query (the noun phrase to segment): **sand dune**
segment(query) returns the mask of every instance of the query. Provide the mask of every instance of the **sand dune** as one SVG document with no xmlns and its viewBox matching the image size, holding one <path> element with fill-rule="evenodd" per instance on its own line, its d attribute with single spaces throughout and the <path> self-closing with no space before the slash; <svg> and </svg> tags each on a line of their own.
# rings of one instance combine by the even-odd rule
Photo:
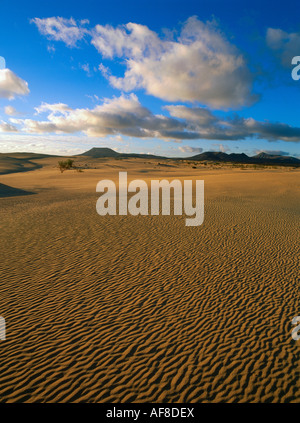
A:
<svg viewBox="0 0 300 423">
<path fill-rule="evenodd" d="M 21 172 L 34 170 L 43 167 L 34 160 L 38 160 L 41 156 L 33 154 L 25 153 L 15 153 L 10 155 L 4 154 L 0 154 L 0 175 L 11 173 Z"/>
<path fill-rule="evenodd" d="M 0 343 L 0 402 L 299 402 L 299 344 L 291 339 L 291 320 L 299 311 L 299 170 L 282 169 L 264 170 L 215 169 L 211 167 L 195 169 L 188 165 L 160 166 L 154 161 L 105 159 L 81 164 L 90 168 L 83 172 L 67 171 L 62 174 L 54 167 L 58 159 L 47 158 L 36 161 L 41 168 L 20 174 L 10 173 L 0 177 L 3 184 L 37 194 L 0 199 L 2 257 L 0 265 L 0 315 L 6 319 L 7 339 Z M 116 180 L 120 169 L 126 169 L 131 178 L 189 178 L 205 180 L 205 221 L 201 227 L 185 227 L 184 216 L 98 216 L 95 207 L 98 194 L 94 191 L 98 180 L 107 178 Z"/>
</svg>

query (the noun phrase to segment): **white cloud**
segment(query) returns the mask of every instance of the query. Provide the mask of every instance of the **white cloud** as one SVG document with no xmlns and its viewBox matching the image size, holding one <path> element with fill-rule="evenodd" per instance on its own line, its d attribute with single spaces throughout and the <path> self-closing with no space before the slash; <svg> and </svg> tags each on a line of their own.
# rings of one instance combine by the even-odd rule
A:
<svg viewBox="0 0 300 423">
<path fill-rule="evenodd" d="M 119 57 L 124 58 L 127 69 L 123 77 L 112 76 L 105 70 L 104 74 L 113 86 L 124 91 L 129 91 L 139 88 L 144 88 L 148 94 L 170 101 L 198 102 L 216 109 L 226 109 L 250 104 L 258 98 L 251 94 L 252 79 L 244 58 L 234 45 L 230 44 L 216 26 L 212 23 L 203 23 L 195 17 L 190 17 L 186 22 L 177 41 L 162 40 L 157 34 L 145 26 L 133 23 L 115 28 L 108 25 L 97 25 L 93 33 L 92 43 L 103 56 L 109 58 Z"/>
<path fill-rule="evenodd" d="M 109 78 L 111 75 L 109 68 L 105 66 L 101 63 L 100 64 L 98 67 L 99 70 L 105 78 L 109 79 Z"/>
<path fill-rule="evenodd" d="M 122 58 L 126 67 L 125 74 L 121 77 L 112 75 L 110 70 L 102 64 L 98 67 L 102 73 L 115 88 L 128 92 L 138 89 L 143 89 L 149 94 L 168 101 L 198 102 L 216 109 L 238 108 L 251 104 L 259 98 L 252 94 L 252 77 L 242 53 L 231 43 L 227 39 L 214 22 L 202 22 L 195 17 L 190 17 L 182 27 L 180 33 L 177 38 L 163 38 L 143 24 L 131 23 L 116 27 L 108 25 L 97 25 L 92 30 L 85 27 L 88 22 L 58 17 L 52 17 L 43 19 L 36 18 L 32 20 L 37 26 L 40 32 L 49 39 L 63 42 L 70 47 L 74 47 L 79 40 L 86 36 L 91 36 L 91 42 L 102 56 L 107 59 Z"/>
<path fill-rule="evenodd" d="M 78 41 L 82 39 L 85 35 L 88 32 L 84 26 L 90 22 L 87 20 L 82 20 L 77 22 L 72 18 L 68 19 L 60 17 L 51 17 L 42 19 L 38 18 L 35 18 L 30 21 L 36 25 L 40 33 L 48 37 L 48 39 L 58 41 L 63 41 L 67 46 L 71 47 L 75 47 Z"/>
<path fill-rule="evenodd" d="M 88 76 L 90 77 L 91 75 L 90 65 L 87 63 L 85 64 L 84 64 L 80 66 L 84 71 L 87 75 Z"/>
<path fill-rule="evenodd" d="M 255 154 L 265 153 L 271 155 L 275 155 L 275 156 L 279 155 L 284 156 L 289 156 L 290 154 L 290 153 L 285 151 L 279 150 L 263 150 L 259 149 L 261 150 L 255 150 Z"/>
<path fill-rule="evenodd" d="M 0 69 L 5 69 L 6 67 L 6 62 L 4 57 L 0 56 Z"/>
<path fill-rule="evenodd" d="M 299 55 L 300 47 L 300 32 L 288 33 L 280 29 L 268 28 L 266 36 L 266 40 L 267 44 L 279 57 L 283 65 L 289 67 L 291 66 L 291 61 L 293 57 Z"/>
<path fill-rule="evenodd" d="M 12 106 L 6 106 L 4 110 L 6 115 L 13 116 L 15 116 L 19 114 L 19 112 Z"/>
<path fill-rule="evenodd" d="M 34 151 L 37 153 L 53 154 L 58 155 L 71 155 L 79 154 L 95 146 L 95 141 L 97 145 L 105 147 L 108 143 L 101 144 L 101 142 L 97 140 L 92 140 L 86 137 L 71 135 L 44 135 L 42 136 L 33 134 L 11 133 L 2 134 L 0 131 L 0 146 L 1 152 L 30 152 Z"/>
<path fill-rule="evenodd" d="M 62 113 L 73 110 L 65 104 L 63 103 L 56 103 L 51 105 L 47 103 L 42 103 L 42 105 L 38 107 L 35 108 L 36 112 L 36 114 L 40 114 L 44 112 L 48 112 L 49 111 L 54 114 L 57 113 Z"/>
<path fill-rule="evenodd" d="M 52 104 L 44 103 L 35 110 L 38 115 L 47 114 L 46 119 L 40 120 L 11 118 L 10 123 L 17 126 L 21 132 L 40 134 L 44 133 L 69 134 L 82 132 L 90 137 L 104 137 L 108 135 L 117 136 L 129 136 L 137 138 L 158 138 L 166 141 L 206 139 L 207 140 L 230 141 L 243 140 L 247 138 L 261 138 L 270 141 L 280 140 L 294 142 L 300 142 L 300 128 L 290 126 L 281 122 L 257 121 L 251 118 L 242 118 L 237 115 L 221 118 L 213 114 L 206 109 L 197 108 L 189 108 L 185 106 L 167 106 L 171 117 L 151 113 L 147 108 L 143 107 L 135 95 L 131 94 L 127 96 L 123 95 L 117 98 L 109 99 L 104 99 L 102 104 L 90 109 L 73 109 L 62 103 Z"/>
<path fill-rule="evenodd" d="M 198 134 L 198 139 L 225 140 L 243 140 L 247 138 L 262 138 L 271 141 L 275 141 L 279 140 L 293 142 L 300 142 L 300 128 L 291 126 L 285 123 L 264 121 L 257 121 L 252 118 L 242 118 L 236 115 L 224 118 L 219 118 L 206 109 L 197 107 L 191 108 L 184 106 L 172 106 L 164 106 L 169 111 L 170 115 L 182 119 L 186 126 L 186 133 Z"/>
<path fill-rule="evenodd" d="M 203 152 L 203 149 L 199 147 L 185 146 L 181 146 L 177 148 L 179 149 L 179 150 L 184 153 L 195 153 L 199 154 L 199 153 Z"/>
<path fill-rule="evenodd" d="M 97 24 L 93 33 L 92 43 L 104 57 L 109 58 L 128 56 L 136 58 L 143 58 L 145 54 L 145 50 L 148 50 L 147 54 L 152 56 L 156 53 L 161 53 L 162 43 L 155 32 L 151 31 L 147 26 L 133 23 L 129 23 L 126 25 L 115 28 L 109 25 L 102 26 Z"/>
<path fill-rule="evenodd" d="M 103 137 L 107 135 L 124 135 L 142 138 L 160 137 L 163 138 L 191 138 L 191 134 L 185 132 L 186 125 L 172 118 L 160 115 L 154 115 L 147 109 L 142 106 L 135 95 L 133 94 L 127 96 L 120 96 L 119 98 L 105 99 L 101 105 L 97 105 L 92 109 L 72 109 L 63 103 L 51 104 L 44 103 L 36 109 L 37 114 L 48 113 L 47 120 L 19 119 L 11 119 L 11 122 L 16 125 L 22 126 L 22 131 L 32 133 L 71 133 L 82 132 L 89 136 L 96 137 Z"/>
<path fill-rule="evenodd" d="M 230 151 L 230 149 L 227 145 L 221 144 L 214 144 L 213 142 L 212 147 L 216 147 L 218 149 L 216 150 L 224 153 L 226 153 Z"/>
<path fill-rule="evenodd" d="M 6 122 L 0 121 L 0 132 L 18 132 L 18 130 L 15 126 L 11 124 Z"/>
<path fill-rule="evenodd" d="M 177 118 L 184 119 L 194 122 L 201 126 L 205 125 L 206 126 L 214 123 L 217 119 L 210 111 L 204 108 L 198 107 L 189 108 L 185 106 L 181 105 L 171 105 L 169 106 L 165 106 L 164 108 L 169 111 L 171 115 Z"/>
<path fill-rule="evenodd" d="M 20 78 L 13 72 L 9 69 L 5 68 L 6 69 L 0 69 L 0 98 L 14 99 L 16 96 L 27 95 L 29 92 L 28 83 Z"/>
<path fill-rule="evenodd" d="M 49 53 L 54 53 L 56 51 L 54 46 L 50 45 L 49 46 L 48 44 L 47 49 Z"/>
</svg>

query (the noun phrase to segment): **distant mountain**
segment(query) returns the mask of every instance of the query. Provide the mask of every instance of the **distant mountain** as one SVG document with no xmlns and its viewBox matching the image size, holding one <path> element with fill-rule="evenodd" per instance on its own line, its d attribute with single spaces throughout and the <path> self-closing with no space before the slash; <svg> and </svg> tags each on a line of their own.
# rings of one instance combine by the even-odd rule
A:
<svg viewBox="0 0 300 423">
<path fill-rule="evenodd" d="M 235 153 L 227 154 L 223 152 L 205 152 L 195 156 L 189 157 L 189 159 L 203 161 L 212 161 L 227 162 L 248 163 L 249 163 L 249 157 L 245 154 L 244 153 L 238 154 Z"/>
<path fill-rule="evenodd" d="M 294 157 L 289 156 L 273 155 L 271 155 L 263 152 L 258 154 L 257 155 L 252 157 L 252 159 L 256 159 L 260 161 L 264 161 L 280 163 L 299 164 L 300 162 L 300 160 Z"/>
<path fill-rule="evenodd" d="M 102 158 L 109 157 L 107 158 L 116 157 L 120 155 L 120 154 L 109 148 L 93 148 L 81 154 L 81 156 L 87 156 L 95 158 Z"/>
<path fill-rule="evenodd" d="M 119 153 L 109 148 L 92 148 L 86 152 L 81 154 L 81 156 L 88 156 L 94 158 L 135 158 L 152 159 L 150 158 L 157 159 L 166 159 L 166 157 L 159 156 L 146 154 L 130 153 Z"/>
<path fill-rule="evenodd" d="M 203 161 L 235 163 L 248 164 L 271 164 L 300 166 L 300 160 L 294 157 L 288 156 L 272 155 L 265 153 L 260 153 L 255 156 L 250 157 L 243 153 L 238 154 L 234 153 L 229 154 L 222 152 L 206 152 L 187 158 L 172 158 L 172 160 L 184 160 Z M 88 156 L 94 158 L 131 158 L 154 159 L 169 159 L 166 157 L 153 155 L 132 153 L 119 153 L 109 148 L 93 148 L 88 151 L 80 155 L 83 156 Z"/>
<path fill-rule="evenodd" d="M 243 153 L 239 154 L 235 153 L 228 154 L 221 152 L 205 152 L 189 158 L 190 160 L 205 161 L 213 161 L 224 162 L 245 163 L 251 163 L 251 158 L 247 156 L 247 155 Z"/>
<path fill-rule="evenodd" d="M 250 159 L 249 158 L 245 153 L 239 153 L 241 154 L 235 153 L 231 153 L 229 156 L 231 161 L 242 163 L 248 163 L 246 162 Z"/>
<path fill-rule="evenodd" d="M 243 153 L 239 154 L 234 153 L 228 154 L 221 152 L 206 152 L 187 158 L 190 160 L 200 161 L 229 162 L 233 163 L 264 164 L 272 164 L 293 165 L 300 166 L 300 160 L 294 157 L 288 156 L 272 155 L 265 153 L 260 153 L 254 156 L 250 157 Z"/>
<path fill-rule="evenodd" d="M 230 161 L 229 158 L 229 157 L 226 153 L 220 152 L 203 152 L 205 153 L 198 154 L 194 156 L 187 158 L 191 160 L 208 161 L 219 161 L 226 162 Z"/>
<path fill-rule="evenodd" d="M 177 160 L 204 161 L 226 163 L 252 164 L 279 165 L 300 167 L 300 160 L 294 157 L 290 156 L 275 155 L 262 152 L 254 156 L 248 156 L 244 153 L 239 154 L 235 153 L 228 154 L 223 152 L 214 152 L 210 151 L 195 155 L 196 156 L 182 158 L 178 157 L 173 158 L 148 154 L 128 153 L 120 153 L 115 151 L 110 148 L 101 148 L 95 147 L 79 155 L 69 156 L 72 157 L 78 157 L 85 156 L 93 158 L 113 158 L 118 159 L 127 158 L 133 158 L 163 160 Z M 6 166 L 9 160 L 12 169 L 11 172 L 23 171 L 24 166 L 30 168 L 39 168 L 43 166 L 34 162 L 34 160 L 53 157 L 63 157 L 61 156 L 44 154 L 38 153 L 15 152 L 11 153 L 0 153 L 0 173 L 7 173 L 7 170 L 1 170 L 1 163 L 3 162 Z"/>
</svg>

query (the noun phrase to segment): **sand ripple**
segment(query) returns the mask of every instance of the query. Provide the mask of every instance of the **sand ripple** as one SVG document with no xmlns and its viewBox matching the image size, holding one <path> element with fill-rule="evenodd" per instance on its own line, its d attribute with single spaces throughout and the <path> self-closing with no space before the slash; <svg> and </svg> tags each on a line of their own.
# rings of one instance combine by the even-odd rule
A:
<svg viewBox="0 0 300 423">
<path fill-rule="evenodd" d="M 190 228 L 184 227 L 184 217 L 99 217 L 95 211 L 96 194 L 75 194 L 66 192 L 3 199 L 1 211 L 1 242 L 3 250 L 0 266 L 0 314 L 7 319 L 7 340 L 0 343 L 0 401 L 5 402 L 80 402 L 257 402 L 299 402 L 299 344 L 291 339 L 291 320 L 299 311 L 299 211 L 287 202 L 289 193 L 265 196 L 256 201 L 251 194 L 232 195 L 228 193 L 207 199 L 205 207 L 205 222 L 203 226 Z"/>
</svg>

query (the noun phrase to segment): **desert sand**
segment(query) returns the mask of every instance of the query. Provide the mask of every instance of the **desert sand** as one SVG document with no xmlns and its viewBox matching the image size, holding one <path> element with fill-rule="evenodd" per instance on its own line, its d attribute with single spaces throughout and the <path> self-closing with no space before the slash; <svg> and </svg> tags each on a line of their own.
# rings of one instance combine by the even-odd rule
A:
<svg viewBox="0 0 300 423">
<path fill-rule="evenodd" d="M 299 314 L 299 200 L 300 170 L 291 168 L 261 169 L 199 165 L 194 168 L 188 163 L 135 159 L 78 159 L 85 171 L 58 171 L 56 158 L 31 158 L 27 155 L 10 157 L 2 155 L 0 162 L 1 259 L 0 264 L 0 315 L 6 319 L 6 341 L 0 341 L 0 402 L 300 402 L 299 381 L 299 343 L 291 338 L 292 318 Z M 96 183 L 102 179 L 117 180 L 119 171 L 125 171 L 130 179 L 203 179 L 205 183 L 205 214 L 203 226 L 186 228 L 183 216 L 99 216 L 96 212 Z"/>
</svg>

